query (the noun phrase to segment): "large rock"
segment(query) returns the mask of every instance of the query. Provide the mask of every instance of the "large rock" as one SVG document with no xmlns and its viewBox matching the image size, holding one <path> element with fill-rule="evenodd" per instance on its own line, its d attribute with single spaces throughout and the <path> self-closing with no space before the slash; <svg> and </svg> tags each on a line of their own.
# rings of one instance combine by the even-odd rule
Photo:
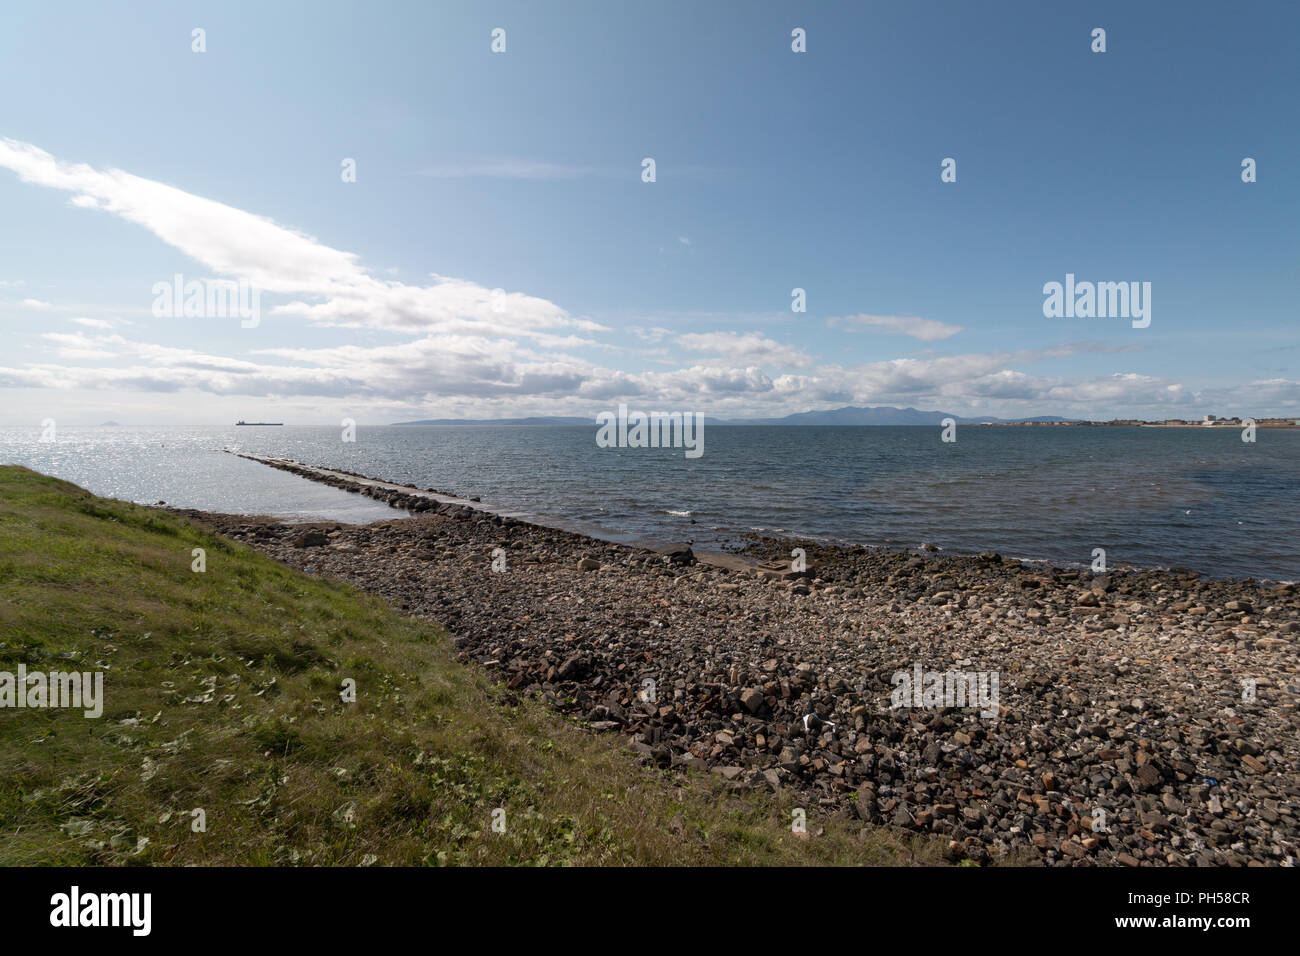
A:
<svg viewBox="0 0 1300 956">
<path fill-rule="evenodd" d="M 325 533 L 319 530 L 313 529 L 302 533 L 296 537 L 291 541 L 292 546 L 296 548 L 318 547 L 328 545 L 330 540 Z"/>
<path fill-rule="evenodd" d="M 590 673 L 592 664 L 591 658 L 583 656 L 575 656 L 566 660 L 557 671 L 557 676 L 562 680 L 580 680 L 584 678 Z"/>
<path fill-rule="evenodd" d="M 695 564 L 697 560 L 689 546 L 683 546 L 667 552 L 665 556 L 669 564 L 686 566 Z"/>
</svg>

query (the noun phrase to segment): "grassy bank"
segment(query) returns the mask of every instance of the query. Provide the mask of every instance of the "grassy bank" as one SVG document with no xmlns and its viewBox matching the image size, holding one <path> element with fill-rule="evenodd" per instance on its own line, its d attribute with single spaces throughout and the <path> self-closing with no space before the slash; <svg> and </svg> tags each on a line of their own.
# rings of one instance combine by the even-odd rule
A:
<svg viewBox="0 0 1300 956">
<path fill-rule="evenodd" d="M 70 709 L 0 709 L 0 864 L 755 864 L 935 862 L 937 843 L 879 831 L 863 834 L 855 821 L 808 816 L 809 838 L 790 833 L 792 803 L 764 795 L 734 795 L 712 776 L 672 776 L 638 765 L 617 738 L 596 735 L 492 684 L 479 672 L 456 662 L 446 635 L 348 587 L 288 569 L 251 550 L 167 514 L 90 495 L 75 486 L 16 467 L 0 467 L 0 671 L 103 671 L 104 713 L 96 720 Z M 347 678 L 356 681 L 355 704 L 339 697 Z M 191 570 L 195 548 L 206 551 L 206 572 Z M 493 810 L 504 810 L 505 833 L 492 830 Z"/>
</svg>

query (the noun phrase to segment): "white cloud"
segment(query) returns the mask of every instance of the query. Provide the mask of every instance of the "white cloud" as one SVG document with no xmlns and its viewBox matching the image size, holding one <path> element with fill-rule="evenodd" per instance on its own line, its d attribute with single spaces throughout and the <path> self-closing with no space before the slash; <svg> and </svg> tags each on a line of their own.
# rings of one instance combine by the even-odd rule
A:
<svg viewBox="0 0 1300 956">
<path fill-rule="evenodd" d="M 666 336 L 672 334 L 672 330 L 662 327 L 651 327 L 647 328 L 638 326 L 626 326 L 626 330 L 643 341 L 650 343 L 656 343 L 661 341 Z"/>
<path fill-rule="evenodd" d="M 54 353 L 61 358 L 73 360 L 91 360 L 115 358 L 119 352 L 105 346 L 123 342 L 119 337 L 94 337 L 79 333 L 44 333 L 40 337 L 55 344 Z"/>
<path fill-rule="evenodd" d="M 689 333 L 678 336 L 677 341 L 681 346 L 693 352 L 710 353 L 727 362 L 768 365 L 775 367 L 804 367 L 813 364 L 812 358 L 803 350 L 777 342 L 758 332 L 741 333 L 733 332 L 712 332 L 708 333 Z"/>
<path fill-rule="evenodd" d="M 883 316 L 864 314 L 853 315 L 828 319 L 827 324 L 831 327 L 844 329 L 850 331 L 865 331 L 886 334 L 902 334 L 924 341 L 936 341 L 946 339 L 962 331 L 964 327 L 930 319 L 915 317 Z"/>
<path fill-rule="evenodd" d="M 218 274 L 243 279 L 263 293 L 299 297 L 271 309 L 271 315 L 297 316 L 322 325 L 383 328 L 397 331 L 527 335 L 558 330 L 605 331 L 603 326 L 573 317 L 553 302 L 519 293 L 497 294 L 470 281 L 433 275 L 431 285 L 416 286 L 376 279 L 357 263 L 357 255 L 333 249 L 304 234 L 262 217 L 118 170 L 99 171 L 87 165 L 63 162 L 31 144 L 0 138 L 0 165 L 16 172 L 23 181 L 72 192 L 78 204 L 113 213 L 148 230 Z"/>
<path fill-rule="evenodd" d="M 51 310 L 55 308 L 53 304 L 48 302 L 32 298 L 26 298 L 22 300 L 21 305 L 28 308 L 40 310 Z"/>
</svg>

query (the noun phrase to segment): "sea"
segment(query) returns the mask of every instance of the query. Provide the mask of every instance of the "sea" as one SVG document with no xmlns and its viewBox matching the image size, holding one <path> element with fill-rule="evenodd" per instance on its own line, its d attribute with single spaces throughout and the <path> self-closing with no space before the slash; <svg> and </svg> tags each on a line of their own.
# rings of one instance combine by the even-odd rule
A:
<svg viewBox="0 0 1300 956">
<path fill-rule="evenodd" d="M 0 428 L 0 463 L 25 465 L 104 495 L 141 503 L 280 517 L 290 521 L 328 520 L 352 523 L 388 520 L 403 514 L 362 496 L 350 494 L 227 453 L 240 452 L 294 459 L 480 500 L 510 513 L 622 543 L 692 544 L 697 550 L 725 550 L 749 534 L 770 534 L 831 543 L 913 548 L 926 544 L 956 554 L 994 550 L 1006 556 L 1083 568 L 1093 564 L 1095 549 L 1104 549 L 1108 565 L 1188 568 L 1207 577 L 1300 578 L 1300 430 L 1259 429 L 1252 444 L 1233 428 L 958 426 L 954 442 L 941 441 L 941 427 L 706 426 L 703 456 L 688 459 L 682 449 L 600 448 L 589 426 L 358 426 L 352 442 L 337 428 L 276 427 L 176 428 L 111 427 L 58 429 L 54 442 L 41 442 L 41 428 Z"/>
</svg>

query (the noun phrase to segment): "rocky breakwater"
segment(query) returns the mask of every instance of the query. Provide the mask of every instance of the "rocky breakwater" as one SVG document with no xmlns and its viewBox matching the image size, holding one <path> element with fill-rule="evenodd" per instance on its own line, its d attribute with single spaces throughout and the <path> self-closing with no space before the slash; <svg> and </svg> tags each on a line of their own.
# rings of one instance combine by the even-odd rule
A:
<svg viewBox="0 0 1300 956">
<path fill-rule="evenodd" d="M 357 493 L 383 502 L 394 508 L 420 514 L 429 512 L 451 516 L 461 516 L 473 509 L 472 503 L 479 503 L 479 498 L 460 499 L 454 494 L 433 489 L 419 489 L 342 470 L 307 465 L 293 460 L 230 452 L 246 459 L 351 493 Z"/>
<path fill-rule="evenodd" d="M 794 542 L 755 541 L 749 563 L 733 559 L 716 565 L 682 547 L 669 553 L 623 547 L 458 506 L 456 511 L 364 526 L 294 527 L 230 516 L 199 516 L 290 565 L 350 581 L 447 627 L 463 657 L 477 661 L 516 693 L 536 693 L 598 732 L 620 734 L 647 762 L 720 774 L 738 788 L 786 789 L 814 811 L 944 835 L 952 858 L 1037 860 L 1054 865 L 1293 865 L 1300 845 L 1300 746 L 1296 705 L 1300 697 L 1300 602 L 1293 584 L 1202 580 L 1189 572 L 1119 571 L 1106 576 L 1028 565 L 992 554 L 968 557 L 805 546 L 807 570 L 780 563 Z"/>
</svg>

